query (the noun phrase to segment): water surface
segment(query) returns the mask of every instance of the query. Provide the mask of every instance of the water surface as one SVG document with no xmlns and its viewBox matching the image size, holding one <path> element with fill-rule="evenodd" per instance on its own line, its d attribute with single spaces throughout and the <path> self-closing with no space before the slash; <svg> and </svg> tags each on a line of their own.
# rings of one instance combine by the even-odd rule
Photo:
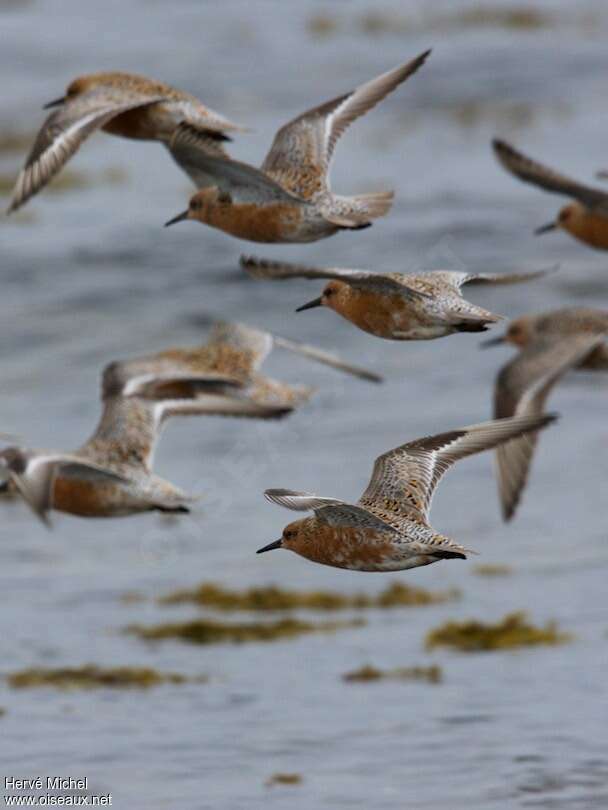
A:
<svg viewBox="0 0 608 810">
<path fill-rule="evenodd" d="M 42 119 L 40 108 L 79 73 L 106 68 L 139 71 L 185 88 L 253 131 L 233 144 L 236 156 L 259 163 L 277 127 L 291 116 L 433 46 L 433 55 L 417 76 L 348 132 L 336 151 L 332 186 L 347 193 L 394 186 L 398 195 L 392 214 L 362 233 L 347 233 L 310 246 L 252 246 L 190 222 L 165 231 L 160 225 L 184 207 L 190 186 L 158 144 L 137 144 L 96 134 L 70 165 L 94 182 L 64 195 L 41 193 L 18 218 L 2 223 L 0 329 L 1 380 L 0 425 L 36 446 L 76 447 L 96 424 L 100 369 L 112 359 L 201 341 L 213 318 L 241 319 L 296 339 L 316 341 L 387 375 L 381 389 L 277 352 L 267 364 L 270 374 L 319 386 L 317 399 L 285 422 L 274 424 L 221 420 L 175 422 L 168 427 L 158 455 L 158 473 L 205 497 L 192 516 L 177 521 L 148 516 L 103 523 L 57 515 L 52 535 L 36 524 L 21 504 L 3 504 L 0 534 L 0 652 L 4 674 L 27 666 L 144 665 L 211 678 L 208 684 L 169 685 L 145 692 L 12 691 L 0 684 L 1 774 L 88 776 L 91 793 L 112 792 L 115 807 L 132 809 L 347 808 L 387 809 L 601 808 L 608 804 L 605 703 L 608 550 L 603 506 L 607 468 L 606 378 L 573 374 L 551 396 L 563 419 L 543 437 L 521 511 L 511 526 L 500 522 L 490 454 L 470 459 L 449 475 L 434 502 L 433 525 L 481 553 L 480 561 L 512 564 L 513 576 L 486 579 L 472 574 L 475 561 L 453 561 L 397 575 L 362 575 L 313 565 L 286 552 L 255 557 L 254 549 L 276 538 L 290 516 L 262 500 L 264 487 L 286 485 L 353 500 L 364 489 L 376 455 L 411 438 L 488 418 L 493 378 L 510 351 L 479 352 L 475 334 L 404 345 L 373 339 L 325 310 L 293 315 L 293 309 L 319 293 L 315 282 L 255 283 L 238 273 L 240 251 L 315 263 L 401 270 L 465 267 L 480 270 L 534 269 L 560 262 L 560 272 L 538 284 L 472 291 L 473 300 L 506 315 L 571 304 L 606 306 L 606 258 L 559 233 L 537 239 L 531 231 L 553 217 L 561 200 L 516 182 L 495 164 L 488 143 L 496 133 L 583 180 L 607 164 L 607 15 L 596 3 L 539 3 L 527 28 L 493 18 L 501 4 L 488 4 L 489 18 L 464 17 L 468 4 L 405 2 L 294 3 L 107 2 L 88 7 L 66 0 L 60 4 L 8 3 L 1 8 L 4 129 L 32 132 Z M 206 579 L 236 588 L 275 582 L 289 588 L 379 591 L 394 579 L 434 589 L 461 588 L 460 602 L 406 610 L 368 611 L 364 628 L 266 645 L 195 647 L 169 642 L 152 647 L 119 631 L 126 625 L 196 616 L 195 609 L 157 607 L 155 597 Z M 497 618 L 521 608 L 538 623 L 554 617 L 577 641 L 562 647 L 470 656 L 422 648 L 426 631 L 451 617 Z M 346 686 L 340 675 L 367 663 L 386 668 L 438 662 L 444 669 L 443 684 L 385 682 Z M 274 772 L 300 773 L 301 786 L 263 786 Z M 22 154 L 2 154 L 0 170 L 16 174 Z M 121 603 L 126 591 L 142 593 L 144 602 Z"/>
</svg>

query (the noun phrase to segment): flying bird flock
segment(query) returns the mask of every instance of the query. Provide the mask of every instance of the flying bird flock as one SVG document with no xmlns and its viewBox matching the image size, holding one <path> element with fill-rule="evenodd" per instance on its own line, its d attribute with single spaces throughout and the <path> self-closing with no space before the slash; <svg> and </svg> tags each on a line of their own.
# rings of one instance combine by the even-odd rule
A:
<svg viewBox="0 0 608 810">
<path fill-rule="evenodd" d="M 163 82 L 124 72 L 103 72 L 75 77 L 62 96 L 46 105 L 50 110 L 16 180 L 8 214 L 20 208 L 46 187 L 95 130 L 130 139 L 160 142 L 197 188 L 184 211 L 168 219 L 166 226 L 192 220 L 234 237 L 258 243 L 310 243 L 344 232 L 367 229 L 391 210 L 395 192 L 387 188 L 347 197 L 332 190 L 328 176 L 338 141 L 349 126 L 410 80 L 421 81 L 430 50 L 305 112 L 280 127 L 260 168 L 232 158 L 232 139 L 248 131 L 187 93 Z M 486 450 L 494 450 L 500 507 L 504 520 L 512 520 L 527 482 L 539 434 L 557 419 L 544 409 L 549 393 L 568 371 L 578 369 L 608 371 L 608 311 L 571 307 L 551 312 L 521 314 L 485 345 L 512 344 L 518 352 L 496 375 L 493 420 L 454 429 L 451 415 L 443 433 L 416 438 L 395 435 L 395 448 L 377 457 L 369 484 L 357 502 L 278 487 L 265 491 L 267 501 L 306 515 L 287 525 L 279 538 L 259 548 L 259 553 L 283 548 L 316 563 L 359 571 L 400 571 L 444 560 L 466 559 L 471 550 L 431 526 L 429 516 L 433 494 L 443 475 L 455 462 Z M 197 494 L 185 492 L 154 473 L 154 452 L 161 429 L 171 416 L 211 416 L 280 419 L 305 406 L 315 390 L 296 383 L 272 380 L 260 368 L 273 348 L 285 350 L 375 384 L 381 376 L 321 347 L 304 344 L 240 323 L 217 323 L 203 346 L 176 348 L 111 363 L 102 372 L 102 415 L 91 437 L 74 449 L 36 449 L 15 440 L 0 451 L 1 488 L 20 498 L 47 527 L 55 510 L 82 517 L 114 518 L 149 511 L 185 513 L 196 507 Z M 241 256 L 240 267 L 252 279 L 274 281 L 303 278 L 317 283 L 312 301 L 294 301 L 299 312 L 325 307 L 373 337 L 397 341 L 428 340 L 495 329 L 503 318 L 467 299 L 462 290 L 488 284 L 541 283 L 552 269 L 501 274 L 442 270 L 424 273 L 326 267 Z M 546 168 L 498 138 L 491 144 L 499 164 L 518 179 L 572 200 L 538 234 L 560 228 L 591 247 L 608 250 L 608 193 Z M 302 315 L 311 321 L 327 314 Z M 379 406 L 385 393 L 377 388 Z"/>
</svg>

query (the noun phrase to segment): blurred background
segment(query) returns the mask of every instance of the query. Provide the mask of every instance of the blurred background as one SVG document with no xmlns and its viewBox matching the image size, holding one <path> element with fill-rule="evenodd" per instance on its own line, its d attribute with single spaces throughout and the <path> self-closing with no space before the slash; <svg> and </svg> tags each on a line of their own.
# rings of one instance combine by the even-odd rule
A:
<svg viewBox="0 0 608 810">
<path fill-rule="evenodd" d="M 426 343 L 391 343 L 365 334 L 325 309 L 294 315 L 294 308 L 319 294 L 320 284 L 254 282 L 237 269 L 240 252 L 321 264 L 404 271 L 442 268 L 505 271 L 560 265 L 558 274 L 528 285 L 470 291 L 470 299 L 507 316 L 573 304 L 604 307 L 608 289 L 607 258 L 559 232 L 536 238 L 532 230 L 553 218 L 563 200 L 518 182 L 497 166 L 488 143 L 495 134 L 582 181 L 607 165 L 608 8 L 595 2 L 424 2 L 420 0 L 264 3 L 139 0 L 97 3 L 4 0 L 0 6 L 3 117 L 0 132 L 0 201 L 3 207 L 49 102 L 77 75 L 107 69 L 138 72 L 182 88 L 253 132 L 235 137 L 232 155 L 259 165 L 277 128 L 293 116 L 433 47 L 432 55 L 421 71 L 346 133 L 336 150 L 331 185 L 344 194 L 394 187 L 397 197 L 391 214 L 368 229 L 305 246 L 253 246 L 192 222 L 164 230 L 162 223 L 183 209 L 193 189 L 161 146 L 95 134 L 54 183 L 1 226 L 0 354 L 2 361 L 0 427 L 36 447 L 75 448 L 92 432 L 99 414 L 99 371 L 113 359 L 201 341 L 216 318 L 235 319 L 339 351 L 387 376 L 379 388 L 275 351 L 266 368 L 280 380 L 318 385 L 317 399 L 282 423 L 203 419 L 171 422 L 159 448 L 157 473 L 204 497 L 192 515 L 173 521 L 151 515 L 105 522 L 57 514 L 50 534 L 17 502 L 0 502 L 0 669 L 3 676 L 28 667 L 137 666 L 209 679 L 142 690 L 19 690 L 0 680 L 0 775 L 89 777 L 89 793 L 112 793 L 116 808 L 185 808 L 447 808 L 604 808 L 608 802 L 608 758 L 606 751 L 607 538 L 603 499 L 608 473 L 605 375 L 571 374 L 550 399 L 562 420 L 543 435 L 520 511 L 511 525 L 501 523 L 490 453 L 466 461 L 448 476 L 435 499 L 432 525 L 483 555 L 392 575 L 366 575 L 317 566 L 286 552 L 255 557 L 255 549 L 277 538 L 290 516 L 263 500 L 263 489 L 279 485 L 355 500 L 365 487 L 376 455 L 410 439 L 489 418 L 494 377 L 511 350 L 479 351 L 479 336 L 465 334 Z M 205 581 L 237 589 L 276 583 L 287 589 L 376 594 L 395 582 L 441 592 L 458 587 L 460 599 L 420 607 L 345 612 L 339 619 L 363 618 L 366 625 L 272 643 L 193 645 L 174 640 L 152 645 L 121 631 L 130 624 L 150 625 L 208 615 L 193 605 L 160 606 L 158 596 Z M 569 644 L 483 654 L 424 650 L 425 633 L 451 618 L 498 619 L 520 609 L 539 625 L 553 619 L 575 638 Z M 342 675 L 368 663 L 381 668 L 440 665 L 442 681 L 345 684 Z M 505 566 L 501 577 L 479 576 L 476 564 Z M 244 622 L 261 616 L 240 612 L 217 620 Z M 277 773 L 296 775 L 291 784 L 266 784 Z M 305 613 L 298 617 L 321 622 L 328 616 Z"/>
</svg>

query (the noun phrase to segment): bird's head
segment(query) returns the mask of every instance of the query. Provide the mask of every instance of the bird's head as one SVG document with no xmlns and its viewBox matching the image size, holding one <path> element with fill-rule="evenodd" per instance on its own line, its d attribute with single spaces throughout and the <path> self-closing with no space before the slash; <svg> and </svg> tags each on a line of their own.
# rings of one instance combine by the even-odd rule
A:
<svg viewBox="0 0 608 810">
<path fill-rule="evenodd" d="M 345 292 L 351 289 L 346 283 L 338 280 L 332 280 L 326 284 L 321 296 L 299 307 L 296 311 L 298 312 L 313 308 L 320 306 L 325 306 L 335 310 L 340 311 Z"/>
</svg>

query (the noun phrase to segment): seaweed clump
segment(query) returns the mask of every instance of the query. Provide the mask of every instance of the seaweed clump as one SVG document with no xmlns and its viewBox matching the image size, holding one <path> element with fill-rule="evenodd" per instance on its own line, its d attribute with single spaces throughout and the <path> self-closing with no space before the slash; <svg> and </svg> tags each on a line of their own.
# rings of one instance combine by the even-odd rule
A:
<svg viewBox="0 0 608 810">
<path fill-rule="evenodd" d="M 460 595 L 456 590 L 441 592 L 434 592 L 396 582 L 390 585 L 378 595 L 372 596 L 361 593 L 349 595 L 328 591 L 290 591 L 274 586 L 256 587 L 241 591 L 227 589 L 213 583 L 206 582 L 192 590 L 180 590 L 162 597 L 158 600 L 162 604 L 194 603 L 200 606 L 225 611 L 241 610 L 246 611 L 283 611 L 301 609 L 324 611 L 335 611 L 347 609 L 380 608 L 387 608 L 433 604 L 456 598 Z"/>
<path fill-rule="evenodd" d="M 44 191 L 48 193 L 61 194 L 75 190 L 81 190 L 88 189 L 100 182 L 105 185 L 115 186 L 125 183 L 128 177 L 125 171 L 118 167 L 110 167 L 94 176 L 80 170 L 65 168 L 49 182 Z M 9 194 L 13 190 L 16 180 L 16 175 L 0 173 L 0 193 Z"/>
<path fill-rule="evenodd" d="M 358 669 L 344 674 L 341 679 L 347 682 L 364 682 L 375 681 L 385 679 L 408 680 L 421 680 L 436 684 L 441 682 L 442 678 L 442 669 L 437 665 L 405 667 L 395 668 L 387 670 L 381 670 L 371 665 L 365 665 Z"/>
<path fill-rule="evenodd" d="M 79 170 L 65 169 L 48 184 L 46 189 L 52 193 L 62 193 L 73 190 L 79 190 L 88 188 L 93 185 L 93 180 L 85 173 Z M 0 177 L 0 192 L 5 193 L 11 193 L 15 184 L 16 176 L 3 174 Z"/>
<path fill-rule="evenodd" d="M 281 772 L 271 775 L 265 782 L 266 786 L 270 787 L 274 785 L 300 785 L 303 780 L 301 775 L 297 773 L 286 773 Z"/>
<path fill-rule="evenodd" d="M 307 22 L 308 33 L 314 37 L 312 38 L 325 38 L 337 33 L 339 26 L 337 18 L 328 14 L 322 13 L 313 15 Z"/>
<path fill-rule="evenodd" d="M 504 564 L 481 564 L 474 566 L 473 573 L 482 576 L 495 577 L 508 576 L 513 573 L 513 569 L 511 566 Z"/>
<path fill-rule="evenodd" d="M 103 668 L 91 664 L 75 668 L 31 668 L 12 673 L 7 678 L 8 684 L 16 689 L 43 687 L 53 687 L 67 690 L 101 688 L 138 688 L 145 689 L 166 683 L 181 684 L 189 680 L 186 676 L 176 673 L 161 673 L 151 668 L 143 667 L 127 667 Z M 202 677 L 196 681 L 203 681 Z"/>
<path fill-rule="evenodd" d="M 388 33 L 393 34 L 400 34 L 406 32 L 412 28 L 408 18 L 400 14 L 377 10 L 373 10 L 366 13 L 359 18 L 358 23 L 358 27 L 363 33 L 371 35 L 376 35 Z"/>
<path fill-rule="evenodd" d="M 254 622 L 234 624 L 224 623 L 213 620 L 195 620 L 179 623 L 169 623 L 146 627 L 135 625 L 128 627 L 126 631 L 134 634 L 147 641 L 156 641 L 168 639 L 176 639 L 195 644 L 262 642 L 278 641 L 297 637 L 301 635 L 316 632 L 332 632 L 341 629 L 363 626 L 364 622 L 360 621 L 312 623 L 289 618 L 285 618 L 275 622 L 258 623 Z"/>
<path fill-rule="evenodd" d="M 552 17 L 540 10 L 527 5 L 499 8 L 495 8 L 487 6 L 480 6 L 467 9 L 452 17 L 448 18 L 448 22 L 455 26 L 469 28 L 494 26 L 512 30 L 536 30 L 550 27 L 553 22 Z"/>
<path fill-rule="evenodd" d="M 446 591 L 438 591 L 434 592 L 401 583 L 395 582 L 389 586 L 376 597 L 372 599 L 372 603 L 364 606 L 370 607 L 389 608 L 395 607 L 427 605 L 440 603 L 460 598 L 460 592 L 456 589 L 450 589 Z"/>
<path fill-rule="evenodd" d="M 11 153 L 29 150 L 35 138 L 35 133 L 31 132 L 24 132 L 11 129 L 0 131 L 0 153 Z"/>
<path fill-rule="evenodd" d="M 509 649 L 527 646 L 560 644 L 572 640 L 570 634 L 559 631 L 555 622 L 550 622 L 543 627 L 537 627 L 529 623 L 524 612 L 517 612 L 507 615 L 495 624 L 487 624 L 474 620 L 460 622 L 450 621 L 428 633 L 426 639 L 426 648 L 430 649 L 440 646 L 446 646 L 466 652 L 487 651 Z"/>
</svg>

